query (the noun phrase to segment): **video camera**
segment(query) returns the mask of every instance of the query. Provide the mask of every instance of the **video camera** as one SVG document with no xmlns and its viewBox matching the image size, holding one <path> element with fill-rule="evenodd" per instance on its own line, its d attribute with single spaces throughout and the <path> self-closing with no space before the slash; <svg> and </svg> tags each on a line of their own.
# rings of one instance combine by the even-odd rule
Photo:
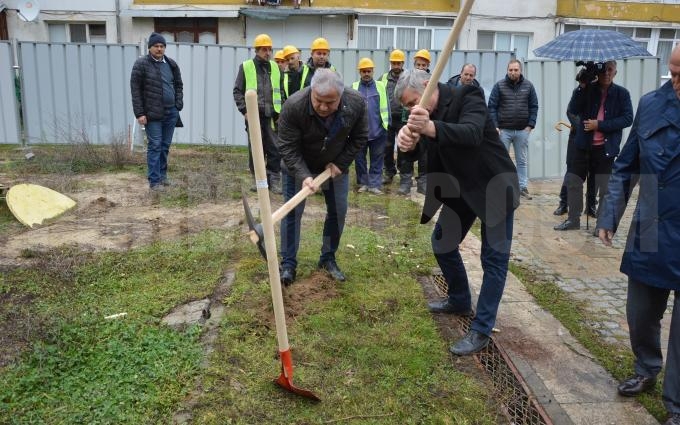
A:
<svg viewBox="0 0 680 425">
<path fill-rule="evenodd" d="M 605 63 L 601 62 L 586 61 L 578 61 L 575 66 L 582 66 L 582 67 L 577 74 L 575 79 L 580 83 L 589 83 L 595 80 L 598 74 L 605 72 Z"/>
</svg>

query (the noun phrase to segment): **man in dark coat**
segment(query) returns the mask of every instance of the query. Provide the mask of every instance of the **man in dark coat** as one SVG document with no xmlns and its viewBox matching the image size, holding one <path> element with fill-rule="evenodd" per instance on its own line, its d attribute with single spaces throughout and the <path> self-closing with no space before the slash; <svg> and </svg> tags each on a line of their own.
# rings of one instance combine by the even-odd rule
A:
<svg viewBox="0 0 680 425">
<path fill-rule="evenodd" d="M 145 127 L 148 142 L 147 151 L 147 163 L 148 169 L 147 176 L 151 191 L 159 191 L 170 184 L 167 178 L 167 169 L 169 150 L 176 126 L 182 126 L 179 114 L 183 107 L 183 84 L 179 67 L 175 61 L 165 55 L 166 42 L 163 36 L 157 33 L 152 33 L 149 38 L 148 43 L 149 54 L 138 58 L 133 66 L 130 81 L 133 110 L 139 124 Z"/>
<path fill-rule="evenodd" d="M 575 127 L 575 137 L 570 160 L 567 165 L 568 219 L 553 228 L 559 231 L 580 229 L 580 215 L 583 208 L 583 183 L 589 173 L 595 176 L 595 190 L 602 199 L 607 191 L 607 184 L 615 157 L 618 155 L 622 138 L 623 129 L 630 126 L 633 120 L 633 111 L 629 91 L 613 82 L 617 69 L 616 61 L 608 61 L 599 68 L 596 82 L 581 81 L 574 90 L 568 106 L 568 113 L 580 117 L 580 122 Z"/>
<path fill-rule="evenodd" d="M 304 185 L 315 193 L 319 188 L 313 185 L 313 177 L 321 173 L 326 169 L 330 169 L 332 178 L 321 187 L 327 210 L 323 231 L 323 238 L 318 267 L 324 269 L 337 281 L 345 281 L 345 276 L 337 265 L 335 256 L 343 230 L 348 206 L 349 180 L 348 169 L 359 151 L 368 143 L 368 132 L 366 103 L 362 95 L 355 90 L 344 86 L 341 76 L 332 70 L 321 68 L 314 73 L 310 86 L 297 92 L 289 98 L 283 106 L 279 120 L 278 143 L 283 162 L 282 175 L 284 201 L 289 201 Z M 281 220 L 281 284 L 288 285 L 295 281 L 300 234 L 300 225 L 305 203 L 301 203 Z"/>
<path fill-rule="evenodd" d="M 634 369 L 635 375 L 622 382 L 618 387 L 619 395 L 634 396 L 653 389 L 663 364 L 661 344 L 661 321 L 667 308 L 670 292 L 674 291 L 674 295 L 662 395 L 663 402 L 669 414 L 666 425 L 680 425 L 680 303 L 678 296 L 680 289 L 680 256 L 677 251 L 680 244 L 680 123 L 680 47 L 676 46 L 671 55 L 669 65 L 671 80 L 641 98 L 629 137 L 615 163 L 609 183 L 609 190 L 604 200 L 597 223 L 598 235 L 605 245 L 610 246 L 637 178 L 640 184 L 638 200 L 633 216 L 620 269 L 628 277 L 627 312 L 631 346 L 635 356 Z"/>
<path fill-rule="evenodd" d="M 401 130 L 397 138 L 399 148 L 412 154 L 415 160 L 420 149 L 426 148 L 428 155 L 428 183 L 421 223 L 427 223 L 442 207 L 432 234 L 433 252 L 448 285 L 448 299 L 428 304 L 431 312 L 471 315 L 471 295 L 467 276 L 459 247 L 476 218 L 480 218 L 482 239 L 481 260 L 484 273 L 476 314 L 467 335 L 450 347 L 450 352 L 459 355 L 470 354 L 481 350 L 488 344 L 505 284 L 511 247 L 514 211 L 519 204 L 519 183 L 516 169 L 491 120 L 481 91 L 469 84 L 453 88 L 439 83 L 424 107 L 418 106 L 430 75 L 420 70 L 404 71 L 397 84 L 395 94 L 410 112 L 407 123 Z"/>
</svg>

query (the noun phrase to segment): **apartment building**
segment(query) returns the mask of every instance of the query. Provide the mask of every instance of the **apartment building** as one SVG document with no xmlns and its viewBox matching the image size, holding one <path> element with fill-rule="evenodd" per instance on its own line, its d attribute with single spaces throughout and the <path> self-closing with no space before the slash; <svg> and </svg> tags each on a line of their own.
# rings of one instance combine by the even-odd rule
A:
<svg viewBox="0 0 680 425">
<path fill-rule="evenodd" d="M 269 33 L 277 45 L 294 44 L 305 50 L 313 38 L 322 36 L 328 39 L 332 47 L 371 49 L 441 49 L 461 6 L 461 0 L 394 0 L 390 2 L 379 0 L 346 1 L 334 0 L 39 0 L 40 12 L 35 20 L 26 23 L 17 11 L 28 1 L 37 4 L 37 0 L 0 0 L 0 39 L 40 41 L 111 43 L 142 43 L 151 31 L 162 32 L 168 40 L 179 42 L 233 45 L 248 45 L 257 33 Z M 598 1 L 594 0 L 508 0 L 504 1 L 476 0 L 456 47 L 463 50 L 515 50 L 520 59 L 533 59 L 532 50 L 562 33 L 582 28 L 601 28 L 614 29 L 629 35 L 665 62 L 672 48 L 680 39 L 680 0 L 631 1 L 627 0 Z"/>
</svg>

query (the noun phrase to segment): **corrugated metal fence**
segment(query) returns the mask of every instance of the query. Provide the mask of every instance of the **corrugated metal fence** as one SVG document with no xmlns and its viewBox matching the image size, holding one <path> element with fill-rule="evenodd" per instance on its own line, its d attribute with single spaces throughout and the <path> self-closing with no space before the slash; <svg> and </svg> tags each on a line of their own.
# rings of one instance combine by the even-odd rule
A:
<svg viewBox="0 0 680 425">
<path fill-rule="evenodd" d="M 0 143 L 67 143 L 86 139 L 93 143 L 108 143 L 115 137 L 130 135 L 139 140 L 139 132 L 131 108 L 129 77 L 132 66 L 142 51 L 138 45 L 119 45 L 19 42 L 17 54 L 22 86 L 23 138 L 19 124 L 19 115 L 14 89 L 14 64 L 12 44 L 0 42 Z M 243 118 L 234 107 L 232 91 L 238 65 L 254 55 L 251 48 L 217 45 L 169 44 L 166 53 L 180 64 L 184 84 L 185 106 L 181 114 L 185 127 L 175 131 L 175 142 L 191 144 L 242 145 L 247 143 Z M 525 76 L 535 84 L 539 97 L 539 122 L 530 139 L 529 166 L 530 177 L 553 177 L 564 174 L 567 134 L 554 131 L 555 122 L 566 119 L 565 110 L 575 82 L 576 66 L 571 62 L 537 62 L 525 64 Z M 512 52 L 455 51 L 442 76 L 443 81 L 458 73 L 464 63 L 475 63 L 479 69 L 477 77 L 488 96 L 495 82 L 503 77 Z M 635 107 L 640 96 L 657 87 L 658 70 L 658 59 L 632 59 L 619 62 L 619 71 L 616 81 L 630 89 Z M 330 59 L 348 84 L 358 79 L 356 65 L 360 57 L 371 57 L 376 64 L 376 78 L 388 69 L 389 52 L 384 50 L 333 49 Z M 414 51 L 407 51 L 407 66 L 413 62 Z M 431 52 L 435 64 L 439 52 Z"/>
</svg>

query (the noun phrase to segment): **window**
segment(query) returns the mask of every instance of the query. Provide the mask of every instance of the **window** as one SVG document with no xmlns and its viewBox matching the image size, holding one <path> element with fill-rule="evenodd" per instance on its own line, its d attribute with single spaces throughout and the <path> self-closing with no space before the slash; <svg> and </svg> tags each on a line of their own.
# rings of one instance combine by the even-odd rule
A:
<svg viewBox="0 0 680 425">
<path fill-rule="evenodd" d="M 48 23 L 49 41 L 56 42 L 91 43 L 106 43 L 106 23 Z"/>
<path fill-rule="evenodd" d="M 405 50 L 432 49 L 440 49 L 443 45 L 436 33 L 437 28 L 449 30 L 452 25 L 453 20 L 444 18 L 432 18 L 393 16 L 359 16 L 358 49 L 392 49 L 397 48 Z"/>
<path fill-rule="evenodd" d="M 163 35 L 168 42 L 174 42 L 212 44 L 218 43 L 217 35 L 218 23 L 216 18 L 155 18 L 155 31 Z"/>
<path fill-rule="evenodd" d="M 520 60 L 526 60 L 528 57 L 530 34 L 502 32 L 478 31 L 477 36 L 477 48 L 480 50 L 516 51 L 516 58 Z"/>
</svg>

